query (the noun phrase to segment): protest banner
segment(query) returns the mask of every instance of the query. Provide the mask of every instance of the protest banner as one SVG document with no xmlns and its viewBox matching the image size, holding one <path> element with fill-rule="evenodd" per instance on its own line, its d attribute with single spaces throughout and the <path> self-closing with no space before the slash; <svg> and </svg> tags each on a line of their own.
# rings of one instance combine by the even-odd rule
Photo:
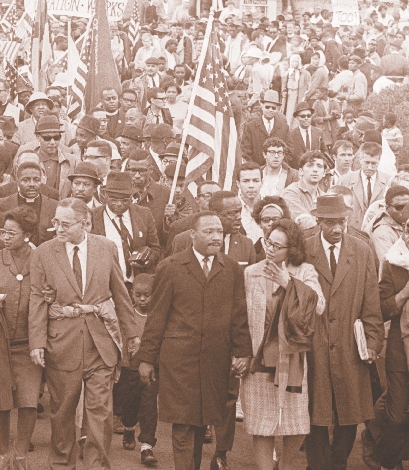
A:
<svg viewBox="0 0 409 470">
<path fill-rule="evenodd" d="M 358 26 L 360 23 L 360 16 L 359 9 L 358 0 L 332 0 L 333 17 L 332 26 L 337 27 L 342 25 L 353 26 Z"/>
<path fill-rule="evenodd" d="M 47 0 L 48 12 L 53 15 L 58 15 L 82 17 L 90 18 L 92 14 L 92 8 L 93 0 Z M 107 0 L 107 9 L 109 21 L 120 21 L 126 8 L 127 0 Z"/>
</svg>

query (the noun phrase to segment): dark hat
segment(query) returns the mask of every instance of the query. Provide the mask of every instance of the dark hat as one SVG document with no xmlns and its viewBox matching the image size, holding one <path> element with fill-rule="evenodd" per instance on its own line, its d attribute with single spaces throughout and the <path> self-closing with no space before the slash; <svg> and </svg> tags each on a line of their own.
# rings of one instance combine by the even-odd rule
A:
<svg viewBox="0 0 409 470">
<path fill-rule="evenodd" d="M 166 138 L 172 138 L 174 137 L 174 133 L 171 126 L 167 124 L 163 123 L 159 123 L 161 124 L 154 124 L 151 129 L 151 139 L 154 140 L 162 140 Z"/>
<path fill-rule="evenodd" d="M 142 128 L 140 126 L 126 125 L 125 125 L 119 137 L 124 137 L 132 140 L 136 142 L 144 142 Z"/>
<path fill-rule="evenodd" d="M 173 162 L 166 166 L 165 171 L 165 175 L 169 178 L 174 178 L 175 175 L 177 162 Z M 186 165 L 183 161 L 180 166 L 180 169 L 178 175 L 178 179 L 182 179 L 185 178 L 186 172 Z"/>
<path fill-rule="evenodd" d="M 132 183 L 132 176 L 127 172 L 111 171 L 107 176 L 105 191 L 108 195 L 123 197 L 130 196 L 133 194 Z"/>
<path fill-rule="evenodd" d="M 160 64 L 159 60 L 155 57 L 152 57 L 148 58 L 145 62 L 145 64 L 151 64 L 158 65 Z"/>
<path fill-rule="evenodd" d="M 4 116 L 0 116 L 0 127 L 3 132 L 4 136 L 11 136 L 17 131 L 18 127 L 16 126 L 14 118 L 10 116 L 6 116 L 2 115 Z"/>
<path fill-rule="evenodd" d="M 143 149 L 135 149 L 131 151 L 129 155 L 129 159 L 132 160 L 138 161 L 145 160 L 148 158 L 149 158 L 150 154 L 149 152 Z"/>
<path fill-rule="evenodd" d="M 44 116 L 41 116 L 38 120 L 36 124 L 35 130 L 35 134 L 47 133 L 50 132 L 63 133 L 63 130 L 61 130 L 61 124 L 58 118 L 54 115 L 48 115 Z"/>
<path fill-rule="evenodd" d="M 293 112 L 293 117 L 295 117 L 301 112 L 307 110 L 311 111 L 312 115 L 314 113 L 314 109 L 306 102 L 300 102 L 296 107 L 294 113 Z"/>
<path fill-rule="evenodd" d="M 385 201 L 386 205 L 390 205 L 390 204 L 395 196 L 404 195 L 409 195 L 409 188 L 406 187 L 401 185 L 394 185 L 396 186 L 391 186 L 387 191 L 385 195 Z"/>
<path fill-rule="evenodd" d="M 382 136 L 381 132 L 375 129 L 374 130 L 370 130 L 366 131 L 363 138 L 363 142 L 375 142 L 379 144 L 380 145 L 382 145 Z"/>
<path fill-rule="evenodd" d="M 368 131 L 371 130 L 376 130 L 378 124 L 376 120 L 371 118 L 367 116 L 359 116 L 356 120 L 354 128 L 360 132 L 364 134 Z"/>
<path fill-rule="evenodd" d="M 84 115 L 81 119 L 77 125 L 78 128 L 83 129 L 93 134 L 97 135 L 99 134 L 100 122 L 97 118 L 88 115 Z"/>
<path fill-rule="evenodd" d="M 343 195 L 325 195 L 317 197 L 317 204 L 316 208 L 310 211 L 311 215 L 316 217 L 327 218 L 343 218 L 348 216 L 352 214 L 352 209 L 346 206 Z"/>
<path fill-rule="evenodd" d="M 161 158 L 161 159 L 166 156 L 169 156 L 178 157 L 180 149 L 181 144 L 174 142 L 172 142 L 167 145 L 167 146 L 164 153 L 160 154 L 159 153 L 159 158 Z"/>
<path fill-rule="evenodd" d="M 30 97 L 29 101 L 26 105 L 25 109 L 30 115 L 31 113 L 31 107 L 34 102 L 42 100 L 46 102 L 49 109 L 51 110 L 54 108 L 54 104 L 52 100 L 48 98 L 46 94 L 42 92 L 34 92 Z"/>
<path fill-rule="evenodd" d="M 268 90 L 264 92 L 261 92 L 260 95 L 260 101 L 263 102 L 270 102 L 279 105 L 281 105 L 277 91 L 273 90 Z"/>
<path fill-rule="evenodd" d="M 102 183 L 102 182 L 98 176 L 97 169 L 95 165 L 93 163 L 89 162 L 80 162 L 76 167 L 73 174 L 68 176 L 68 178 L 71 182 L 76 177 L 85 177 L 90 178 L 95 181 L 98 185 Z"/>
</svg>

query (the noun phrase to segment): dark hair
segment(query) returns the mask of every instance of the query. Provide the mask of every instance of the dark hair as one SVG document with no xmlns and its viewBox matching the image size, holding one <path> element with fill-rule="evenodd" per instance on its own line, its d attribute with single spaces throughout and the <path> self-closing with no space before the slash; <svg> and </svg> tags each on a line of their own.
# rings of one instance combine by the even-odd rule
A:
<svg viewBox="0 0 409 470">
<path fill-rule="evenodd" d="M 102 108 L 96 106 L 88 110 L 87 115 L 92 116 L 94 112 L 104 112 L 106 111 Z"/>
<path fill-rule="evenodd" d="M 238 196 L 234 192 L 221 190 L 222 191 L 218 191 L 213 194 L 209 201 L 209 210 L 215 212 L 215 213 L 219 213 L 223 211 L 223 201 L 226 199 L 236 198 Z"/>
<path fill-rule="evenodd" d="M 409 189 L 404 186 L 400 185 L 395 185 L 390 187 L 387 191 L 385 195 L 385 202 L 387 206 L 391 205 L 393 199 L 397 196 L 405 195 L 409 195 Z"/>
<path fill-rule="evenodd" d="M 290 219 L 286 219 L 282 218 L 273 224 L 270 234 L 275 230 L 281 231 L 283 233 L 287 236 L 288 257 L 288 261 L 294 266 L 299 266 L 306 261 L 306 253 L 305 238 L 302 229 L 295 222 Z"/>
<path fill-rule="evenodd" d="M 253 31 L 251 35 L 251 41 L 254 41 L 260 37 L 265 35 L 265 33 L 258 30 L 254 31 Z"/>
<path fill-rule="evenodd" d="M 319 56 L 317 57 L 321 58 L 320 54 L 316 51 L 317 52 L 313 52 L 311 56 L 311 58 L 315 56 Z"/>
<path fill-rule="evenodd" d="M 176 40 L 172 39 L 170 39 L 166 42 L 165 46 L 166 50 L 170 45 L 174 45 L 177 46 L 177 44 L 178 44 Z"/>
<path fill-rule="evenodd" d="M 164 93 L 166 92 L 162 89 L 164 88 L 156 87 L 151 87 L 153 88 L 148 88 L 147 95 L 147 99 L 150 103 L 152 98 L 156 98 L 158 93 Z"/>
<path fill-rule="evenodd" d="M 37 170 L 40 174 L 42 173 L 40 165 L 34 162 L 24 162 L 18 167 L 17 172 L 17 177 L 19 177 L 24 170 L 27 169 L 33 169 Z"/>
<path fill-rule="evenodd" d="M 303 168 L 307 163 L 311 163 L 315 160 L 318 159 L 322 160 L 325 165 L 326 160 L 324 156 L 320 151 L 316 150 L 312 151 L 308 151 L 306 152 L 300 157 L 299 162 L 299 168 Z"/>
<path fill-rule="evenodd" d="M 264 141 L 263 146 L 263 153 L 266 153 L 269 147 L 282 147 L 284 151 L 285 155 L 286 153 L 287 147 L 284 141 L 278 138 L 274 137 L 269 137 Z"/>
<path fill-rule="evenodd" d="M 382 146 L 379 144 L 375 142 L 366 142 L 361 145 L 361 146 L 357 152 L 359 156 L 363 153 L 370 156 L 375 156 L 380 158 L 382 154 Z"/>
<path fill-rule="evenodd" d="M 108 152 L 111 154 L 108 156 L 112 156 L 112 148 L 110 144 L 106 141 L 101 141 L 93 140 L 88 143 L 87 148 L 102 148 L 108 150 Z"/>
<path fill-rule="evenodd" d="M 79 217 L 79 221 L 83 219 L 88 220 L 88 207 L 84 201 L 80 199 L 71 197 L 60 200 L 57 207 L 70 208 L 75 212 L 76 218 Z"/>
<path fill-rule="evenodd" d="M 352 114 L 354 117 L 355 119 L 356 115 L 355 110 L 352 108 L 347 108 L 343 111 L 343 115 L 345 118 L 346 114 Z"/>
<path fill-rule="evenodd" d="M 125 93 L 132 94 L 137 98 L 138 97 L 137 93 L 134 89 L 128 88 L 127 88 L 123 90 L 122 91 L 120 95 L 120 98 L 124 98 L 123 97 Z"/>
<path fill-rule="evenodd" d="M 145 273 L 141 273 L 136 276 L 135 277 L 133 281 L 132 288 L 133 289 L 135 288 L 136 284 L 145 284 L 152 288 L 153 283 L 154 279 L 154 275 Z"/>
<path fill-rule="evenodd" d="M 336 156 L 339 149 L 342 148 L 352 149 L 353 151 L 353 145 L 350 141 L 344 140 L 337 140 L 334 144 L 331 150 L 332 155 L 334 155 Z"/>
<path fill-rule="evenodd" d="M 207 211 L 201 211 L 194 214 L 192 218 L 191 225 L 191 226 L 193 230 L 197 230 L 199 224 L 201 219 L 205 217 L 214 216 L 218 217 L 216 213 L 215 212 L 210 210 L 205 210 Z"/>
<path fill-rule="evenodd" d="M 176 81 L 171 80 L 167 80 L 166 82 L 162 84 L 164 91 L 167 92 L 167 90 L 171 87 L 175 87 L 176 89 L 177 94 L 180 95 L 182 92 L 181 88 L 174 82 Z"/>
<path fill-rule="evenodd" d="M 392 126 L 396 124 L 397 118 L 396 114 L 391 112 L 389 112 L 385 114 L 385 120 L 389 122 Z"/>
<path fill-rule="evenodd" d="M 10 210 L 5 214 L 4 221 L 11 220 L 15 221 L 21 228 L 23 232 L 34 234 L 37 230 L 37 224 L 38 222 L 36 212 L 30 207 L 24 204 L 14 208 Z"/>
<path fill-rule="evenodd" d="M 149 152 L 143 149 L 135 149 L 129 153 L 129 160 L 139 161 L 144 160 L 146 160 L 149 156 L 150 155 Z"/>
<path fill-rule="evenodd" d="M 261 168 L 257 163 L 253 162 L 247 162 L 242 164 L 236 169 L 235 173 L 236 181 L 240 180 L 241 173 L 242 171 L 255 170 L 259 170 L 261 178 L 263 177 Z"/>
<path fill-rule="evenodd" d="M 202 181 L 201 180 L 198 184 L 197 182 L 197 195 L 201 194 L 201 190 L 203 186 L 208 185 L 217 185 L 220 189 L 220 185 L 216 182 L 211 180 L 206 180 Z"/>
<path fill-rule="evenodd" d="M 349 65 L 348 64 L 349 59 L 348 56 L 341 56 L 338 60 L 338 67 L 343 70 L 348 70 Z"/>
<path fill-rule="evenodd" d="M 276 195 L 272 196 L 267 196 L 260 200 L 255 203 L 253 210 L 252 217 L 259 226 L 261 221 L 260 216 L 262 211 L 265 206 L 270 204 L 274 204 L 278 206 L 282 209 L 283 213 L 282 218 L 290 219 L 291 217 L 290 211 L 286 202 L 282 197 Z"/>
</svg>

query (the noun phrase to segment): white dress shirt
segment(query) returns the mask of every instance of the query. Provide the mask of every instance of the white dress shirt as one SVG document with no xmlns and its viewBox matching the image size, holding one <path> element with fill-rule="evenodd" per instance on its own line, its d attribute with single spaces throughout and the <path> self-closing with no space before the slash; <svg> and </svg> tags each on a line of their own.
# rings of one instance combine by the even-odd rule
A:
<svg viewBox="0 0 409 470">
<path fill-rule="evenodd" d="M 104 219 L 105 233 L 107 238 L 115 243 L 117 247 L 119 256 L 119 263 L 122 270 L 125 281 L 133 282 L 133 273 L 130 278 L 127 278 L 126 273 L 126 266 L 121 237 L 118 231 L 113 224 L 112 220 L 114 220 L 120 229 L 120 224 L 119 217 L 115 214 L 106 206 L 105 210 L 103 214 Z M 133 239 L 133 232 L 130 214 L 128 209 L 126 212 L 122 214 L 122 219 L 125 226 L 128 230 Z"/>
<path fill-rule="evenodd" d="M 367 190 L 368 184 L 368 180 L 366 175 L 361 171 L 360 173 L 363 186 L 364 196 L 365 194 L 365 201 L 363 202 L 367 202 L 368 198 Z M 374 190 L 377 174 L 377 172 L 376 172 L 370 177 L 371 187 L 371 191 L 373 197 Z"/>
<path fill-rule="evenodd" d="M 162 174 L 164 174 L 164 167 L 162 161 L 159 157 L 159 154 L 155 152 L 150 148 L 149 151 L 151 155 L 158 167 Z"/>
<path fill-rule="evenodd" d="M 253 244 L 261 237 L 265 236 L 264 235 L 263 231 L 259 225 L 257 224 L 252 216 L 252 209 L 249 208 L 239 195 L 242 205 L 242 210 L 241 214 L 242 218 L 241 222 L 244 229 L 246 233 L 246 236 L 252 240 Z"/>
<path fill-rule="evenodd" d="M 74 246 L 78 246 L 78 257 L 81 265 L 82 277 L 82 294 L 84 294 L 86 285 L 87 258 L 87 233 L 84 231 L 85 236 L 83 241 L 79 245 L 75 245 L 70 242 L 65 243 L 66 252 L 72 269 L 73 267 Z"/>
<path fill-rule="evenodd" d="M 299 127 L 301 134 L 302 137 L 307 150 L 307 151 L 311 150 L 312 141 L 311 138 L 311 127 L 307 128 L 309 129 L 304 129 L 300 127 Z M 308 132 L 309 138 L 310 148 L 307 148 L 307 144 L 306 139 L 307 132 Z"/>
<path fill-rule="evenodd" d="M 205 256 L 196 251 L 192 246 L 193 250 L 193 251 L 202 269 L 204 268 L 204 260 Z M 207 264 L 210 273 L 210 269 L 211 270 L 214 258 L 214 255 L 210 256 L 207 256 L 208 260 L 209 260 Z"/>
<path fill-rule="evenodd" d="M 262 119 L 265 127 L 268 133 L 270 134 L 273 129 L 274 125 L 274 118 L 269 121 L 263 115 Z"/>
<path fill-rule="evenodd" d="M 330 255 L 331 251 L 329 248 L 332 246 L 323 236 L 321 232 L 321 239 L 326 257 L 328 262 L 329 268 L 330 266 Z M 333 250 L 336 262 L 338 264 L 341 246 L 342 241 L 339 242 L 333 245 L 335 246 L 334 250 Z"/>
<path fill-rule="evenodd" d="M 231 235 L 232 234 L 226 234 L 224 238 L 224 254 L 228 255 L 230 245 Z"/>
</svg>

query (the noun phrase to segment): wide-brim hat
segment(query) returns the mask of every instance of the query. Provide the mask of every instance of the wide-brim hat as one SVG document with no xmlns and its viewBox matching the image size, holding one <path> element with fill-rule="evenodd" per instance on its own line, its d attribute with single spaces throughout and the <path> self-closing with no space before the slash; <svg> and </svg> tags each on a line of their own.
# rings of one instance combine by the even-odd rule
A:
<svg viewBox="0 0 409 470">
<path fill-rule="evenodd" d="M 38 120 L 36 124 L 35 130 L 35 134 L 50 133 L 58 133 L 63 134 L 62 126 L 58 118 L 54 115 L 47 115 L 45 116 L 41 116 Z"/>
<path fill-rule="evenodd" d="M 88 115 L 84 115 L 81 119 L 77 125 L 78 128 L 83 129 L 93 134 L 97 135 L 99 134 L 100 122 L 97 118 Z"/>
<path fill-rule="evenodd" d="M 281 105 L 279 98 L 278 92 L 274 90 L 268 90 L 260 93 L 260 102 L 270 102 L 275 104 L 279 106 Z"/>
<path fill-rule="evenodd" d="M 134 192 L 132 188 L 132 176 L 127 172 L 111 171 L 107 176 L 105 191 L 107 195 L 116 195 L 124 197 L 131 196 Z"/>
<path fill-rule="evenodd" d="M 98 177 L 97 169 L 95 165 L 93 163 L 89 162 L 80 162 L 76 167 L 73 174 L 69 175 L 68 179 L 72 182 L 75 177 L 86 177 L 91 179 L 97 183 L 97 185 L 102 184 L 102 180 Z"/>
<path fill-rule="evenodd" d="M 181 144 L 174 142 L 172 142 L 167 145 L 167 146 L 164 153 L 159 154 L 159 158 L 161 158 L 161 159 L 166 156 L 178 157 L 180 150 L 180 148 Z"/>
<path fill-rule="evenodd" d="M 364 134 L 366 132 L 370 130 L 376 130 L 378 126 L 378 122 L 374 119 L 371 118 L 367 116 L 359 116 L 356 120 L 355 124 L 354 129 Z"/>
<path fill-rule="evenodd" d="M 251 47 L 246 51 L 242 54 L 242 55 L 253 58 L 262 59 L 263 55 L 262 54 L 262 50 L 257 47 Z"/>
<path fill-rule="evenodd" d="M 339 218 L 344 218 L 352 214 L 353 210 L 345 204 L 344 197 L 341 195 L 325 195 L 317 197 L 317 204 L 316 208 L 310 211 L 311 215 L 320 218 L 328 218 L 332 219 Z"/>
<path fill-rule="evenodd" d="M 9 116 L 3 116 L 0 116 L 0 128 L 5 136 L 12 136 L 18 129 L 18 128 L 13 117 Z"/>
<path fill-rule="evenodd" d="M 143 138 L 143 132 L 141 126 L 125 125 L 119 137 L 122 137 L 127 138 L 136 142 L 144 142 L 146 139 Z"/>
<path fill-rule="evenodd" d="M 294 113 L 293 112 L 293 117 L 295 117 L 301 112 L 307 110 L 311 111 L 312 115 L 314 113 L 314 109 L 307 103 L 309 102 L 300 102 L 296 107 Z"/>
<path fill-rule="evenodd" d="M 26 105 L 25 110 L 27 113 L 32 114 L 31 111 L 31 106 L 32 106 L 34 102 L 42 100 L 46 102 L 49 109 L 51 110 L 54 108 L 54 104 L 52 100 L 48 98 L 46 94 L 42 92 L 34 92 L 30 97 L 29 101 Z"/>
<path fill-rule="evenodd" d="M 155 32 L 162 33 L 169 33 L 170 30 L 169 29 L 167 25 L 163 24 L 159 24 L 154 30 Z"/>
</svg>

